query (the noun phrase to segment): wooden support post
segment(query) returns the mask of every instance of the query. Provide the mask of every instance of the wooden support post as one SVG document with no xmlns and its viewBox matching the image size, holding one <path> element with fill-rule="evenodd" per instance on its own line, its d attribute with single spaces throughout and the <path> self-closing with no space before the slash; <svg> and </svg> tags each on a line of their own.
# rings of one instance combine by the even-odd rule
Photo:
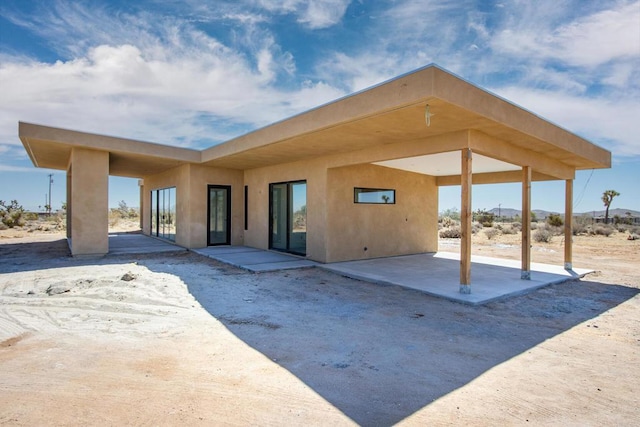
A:
<svg viewBox="0 0 640 427">
<path fill-rule="evenodd" d="M 531 168 L 528 166 L 523 166 L 522 171 L 522 236 L 521 279 L 526 280 L 530 280 L 530 260 L 531 238 Z"/>
<path fill-rule="evenodd" d="M 471 255 L 472 203 L 472 152 L 470 148 L 466 148 L 461 151 L 461 242 L 460 265 L 460 294 L 471 294 Z"/>
<path fill-rule="evenodd" d="M 573 180 L 565 180 L 565 211 L 564 234 L 564 268 L 567 270 L 572 270 L 572 239 L 573 233 L 572 229 L 573 215 Z"/>
</svg>

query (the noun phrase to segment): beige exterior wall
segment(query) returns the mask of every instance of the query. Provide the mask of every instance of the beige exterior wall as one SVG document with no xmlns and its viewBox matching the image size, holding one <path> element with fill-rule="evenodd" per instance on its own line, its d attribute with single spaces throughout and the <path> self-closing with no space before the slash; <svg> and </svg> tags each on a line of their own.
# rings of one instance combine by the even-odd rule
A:
<svg viewBox="0 0 640 427">
<path fill-rule="evenodd" d="M 232 212 L 231 225 L 231 245 L 243 245 L 243 225 L 244 221 L 243 196 L 243 172 L 234 170 L 207 167 L 198 165 L 186 164 L 159 174 L 143 177 L 143 206 L 142 211 L 143 233 L 149 235 L 151 231 L 150 217 L 151 213 L 150 191 L 171 187 L 176 187 L 176 243 L 187 248 L 201 248 L 207 246 L 207 185 L 216 185 L 231 186 L 231 208 Z"/>
<path fill-rule="evenodd" d="M 184 230 L 189 230 L 190 226 L 189 203 L 189 165 L 187 164 L 169 170 L 162 173 L 150 176 L 143 177 L 143 188 L 144 200 L 141 213 L 143 217 L 142 221 L 143 225 L 142 229 L 143 233 L 149 235 L 151 231 L 151 191 L 154 190 L 172 187 L 176 187 L 176 244 L 189 248 L 189 234 Z"/>
<path fill-rule="evenodd" d="M 438 194 L 434 177 L 372 165 L 359 165 L 328 170 L 327 189 L 327 262 L 333 262 L 437 251 L 437 232 Z M 392 189 L 396 190 L 396 204 L 354 204 L 354 187 Z"/>
<path fill-rule="evenodd" d="M 67 234 L 71 239 L 71 251 L 74 256 L 85 255 L 103 255 L 108 253 L 108 192 L 109 156 L 108 152 L 77 148 L 74 148 L 71 153 L 68 174 L 68 186 L 71 190 L 68 200 L 68 212 L 70 229 Z"/>
<path fill-rule="evenodd" d="M 244 199 L 243 172 L 229 169 L 214 168 L 196 165 L 190 165 L 189 182 L 189 212 L 190 216 L 189 243 L 189 248 L 201 248 L 207 246 L 208 185 L 231 186 L 231 245 L 244 245 Z"/>
<path fill-rule="evenodd" d="M 269 184 L 282 182 L 307 181 L 307 258 L 322 262 L 326 262 L 326 240 L 325 236 L 326 218 L 326 167 L 320 162 L 297 162 L 283 165 L 248 170 L 244 172 L 244 182 L 248 187 L 248 227 L 244 234 L 244 244 L 248 246 L 263 249 L 269 249 Z"/>
<path fill-rule="evenodd" d="M 438 192 L 435 177 L 367 164 L 330 168 L 337 163 L 342 165 L 345 159 L 341 156 L 327 156 L 310 161 L 304 161 L 248 170 L 244 172 L 244 182 L 248 187 L 248 228 L 244 233 L 244 245 L 264 249 L 269 249 L 269 184 L 305 180 L 307 185 L 307 258 L 321 262 L 332 262 L 437 251 Z M 353 187 L 392 188 L 396 190 L 397 203 L 393 206 L 353 204 Z M 367 157 L 366 151 L 351 154 L 349 160 L 354 162 Z M 400 153 L 409 144 L 396 144 L 396 148 Z"/>
</svg>

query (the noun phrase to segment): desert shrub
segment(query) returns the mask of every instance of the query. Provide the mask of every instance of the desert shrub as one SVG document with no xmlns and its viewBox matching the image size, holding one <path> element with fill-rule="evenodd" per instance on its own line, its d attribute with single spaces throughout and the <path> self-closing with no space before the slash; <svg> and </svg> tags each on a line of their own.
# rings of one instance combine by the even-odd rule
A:
<svg viewBox="0 0 640 427">
<path fill-rule="evenodd" d="M 38 214 L 33 212 L 26 212 L 23 214 L 23 218 L 27 221 L 34 221 L 38 219 Z"/>
<path fill-rule="evenodd" d="M 587 215 L 582 215 L 582 216 L 575 218 L 572 223 L 572 231 L 573 235 L 586 234 L 589 232 L 589 227 L 592 222 L 592 218 Z"/>
<path fill-rule="evenodd" d="M 443 218 L 448 217 L 455 221 L 460 221 L 460 213 L 457 208 L 453 208 L 447 209 L 440 213 L 440 217 Z"/>
<path fill-rule="evenodd" d="M 500 231 L 504 230 L 503 229 L 503 225 L 501 224 L 496 224 L 495 223 L 494 228 Z"/>
<path fill-rule="evenodd" d="M 533 230 L 537 230 L 538 226 L 538 223 L 536 222 L 532 222 L 531 225 L 530 229 Z"/>
<path fill-rule="evenodd" d="M 471 231 L 473 235 L 477 234 L 482 228 L 483 230 L 483 225 L 479 223 L 474 223 L 473 222 Z"/>
<path fill-rule="evenodd" d="M 616 225 L 615 228 L 617 231 L 623 233 L 628 231 L 629 230 L 629 226 L 623 223 L 620 223 Z"/>
<path fill-rule="evenodd" d="M 517 227 L 517 228 L 512 225 L 513 226 L 507 226 L 502 228 L 502 234 L 509 235 L 513 235 L 518 233 L 520 228 L 521 227 Z"/>
<path fill-rule="evenodd" d="M 599 225 L 594 226 L 591 231 L 591 234 L 596 235 L 601 235 L 607 237 L 611 235 L 614 231 L 613 227 L 609 225 L 603 225 L 599 224 Z"/>
<path fill-rule="evenodd" d="M 547 243 L 551 242 L 553 235 L 553 233 L 545 228 L 542 227 L 538 229 L 533 233 L 533 238 L 535 242 L 542 243 Z"/>
<path fill-rule="evenodd" d="M 558 236 L 564 235 L 564 228 L 560 226 L 557 226 L 545 225 L 544 229 L 545 228 L 550 231 L 553 235 Z"/>
<path fill-rule="evenodd" d="M 629 231 L 630 234 L 640 234 L 640 226 L 634 226 L 630 228 Z"/>
<path fill-rule="evenodd" d="M 446 216 L 442 218 L 441 222 L 442 226 L 447 227 L 451 227 L 456 226 L 458 225 L 458 221 L 448 216 Z"/>
<path fill-rule="evenodd" d="M 129 208 L 124 200 L 121 200 L 118 204 L 118 208 L 111 208 L 111 212 L 123 219 L 132 219 L 138 217 L 138 210 L 134 208 Z"/>
<path fill-rule="evenodd" d="M 2 222 L 0 222 L 0 231 L 3 230 L 5 230 L 9 228 L 9 227 Z"/>
<path fill-rule="evenodd" d="M 16 226 L 22 226 L 25 222 L 23 216 L 24 212 L 24 208 L 18 204 L 17 200 L 12 200 L 9 204 L 2 200 L 0 200 L 0 219 L 3 224 L 9 228 L 12 228 Z"/>
<path fill-rule="evenodd" d="M 521 222 L 514 222 L 511 224 L 511 228 L 516 232 L 517 232 L 521 231 L 522 227 L 522 226 Z"/>
<path fill-rule="evenodd" d="M 556 227 L 560 227 L 564 225 L 564 222 L 559 214 L 553 213 L 547 217 L 546 222 L 548 224 L 551 226 Z"/>
<path fill-rule="evenodd" d="M 498 229 L 494 228 L 490 228 L 484 231 L 484 232 L 487 238 L 487 239 L 491 240 L 492 239 L 500 234 L 500 232 Z"/>
<path fill-rule="evenodd" d="M 485 227 L 492 227 L 494 222 L 495 216 L 494 214 L 485 210 L 478 209 L 474 214 L 473 214 L 476 221 L 477 221 Z"/>
<path fill-rule="evenodd" d="M 461 231 L 459 227 L 456 226 L 441 230 L 439 233 L 440 238 L 461 238 Z"/>
</svg>

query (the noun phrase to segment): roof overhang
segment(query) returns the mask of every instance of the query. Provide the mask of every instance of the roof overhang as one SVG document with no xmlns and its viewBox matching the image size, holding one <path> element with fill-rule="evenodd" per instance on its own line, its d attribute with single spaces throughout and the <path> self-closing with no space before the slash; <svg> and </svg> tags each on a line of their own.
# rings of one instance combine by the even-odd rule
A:
<svg viewBox="0 0 640 427">
<path fill-rule="evenodd" d="M 498 141 L 503 141 L 516 148 L 533 152 L 576 169 L 608 168 L 612 162 L 610 152 L 505 100 L 432 65 L 277 123 L 203 151 L 202 160 L 206 164 L 244 169 L 308 159 L 325 155 L 345 153 L 388 144 L 425 141 L 437 136 L 468 130 L 476 131 Z M 425 121 L 426 105 L 431 115 L 429 126 Z"/>
<path fill-rule="evenodd" d="M 111 174 L 138 177 L 160 172 L 184 163 L 193 163 L 243 170 L 353 152 L 374 151 L 396 144 L 413 144 L 426 149 L 402 160 L 393 157 L 371 160 L 386 166 L 412 170 L 407 164 L 419 162 L 424 164 L 418 172 L 444 177 L 460 174 L 452 169 L 445 173 L 432 166 L 442 166 L 441 160 L 454 161 L 451 154 L 433 158 L 428 156 L 461 149 L 457 147 L 428 148 L 431 144 L 447 135 L 468 135 L 468 147 L 477 150 L 476 173 L 488 167 L 487 173 L 511 173 L 535 158 L 536 165 L 551 164 L 540 176 L 564 179 L 576 170 L 611 167 L 611 153 L 588 141 L 462 79 L 433 65 L 424 68 L 204 150 L 200 151 L 22 123 L 20 127 L 20 137 L 34 164 L 39 167 L 67 169 L 71 149 L 75 147 L 110 151 Z M 431 116 L 429 124 L 425 117 L 427 105 Z"/>
<path fill-rule="evenodd" d="M 21 122 L 19 122 L 19 136 L 26 150 L 34 165 L 38 167 L 63 170 L 67 170 L 72 149 L 77 148 L 110 152 L 110 174 L 118 176 L 138 177 L 158 173 L 173 167 L 187 163 L 200 163 L 200 151 L 153 143 L 100 135 Z"/>
</svg>

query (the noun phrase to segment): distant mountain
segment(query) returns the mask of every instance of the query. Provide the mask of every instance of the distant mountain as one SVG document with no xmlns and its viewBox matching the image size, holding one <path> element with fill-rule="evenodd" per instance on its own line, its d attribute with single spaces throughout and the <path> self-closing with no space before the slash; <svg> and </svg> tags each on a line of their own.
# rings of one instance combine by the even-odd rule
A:
<svg viewBox="0 0 640 427">
<path fill-rule="evenodd" d="M 521 216 L 522 212 L 521 210 L 510 208 L 493 208 L 488 211 L 492 213 L 496 216 L 500 216 L 510 218 L 517 216 Z M 632 217 L 640 217 L 640 211 L 628 209 L 616 208 L 614 209 L 610 209 L 609 216 L 611 219 L 617 215 L 622 218 L 627 217 L 627 212 L 631 214 Z M 557 213 L 564 217 L 564 212 L 557 212 L 535 209 L 533 211 L 538 219 L 544 219 L 553 213 Z M 601 217 L 605 215 L 605 210 L 599 210 L 601 211 L 578 212 L 574 212 L 574 216 L 581 216 L 583 215 L 591 217 Z"/>
</svg>

